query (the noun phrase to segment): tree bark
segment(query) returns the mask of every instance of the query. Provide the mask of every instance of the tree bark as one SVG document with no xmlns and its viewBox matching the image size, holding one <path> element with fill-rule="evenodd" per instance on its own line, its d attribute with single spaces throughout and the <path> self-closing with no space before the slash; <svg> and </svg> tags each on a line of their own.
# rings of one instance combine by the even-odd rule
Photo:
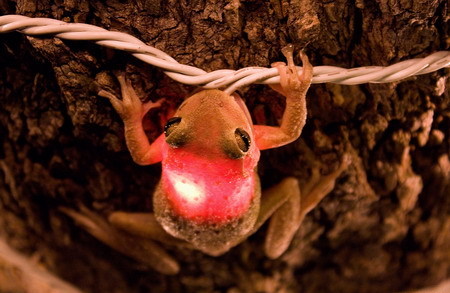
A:
<svg viewBox="0 0 450 293">
<path fill-rule="evenodd" d="M 35 38 L 16 33 L 0 34 L 0 237 L 56 275 L 86 292 L 346 292 L 394 292 L 434 285 L 450 277 L 450 95 L 447 69 L 393 83 L 346 86 L 331 84 L 313 85 L 308 94 L 308 121 L 300 139 L 285 147 L 263 152 L 259 170 L 264 188 L 270 186 L 287 176 L 296 176 L 304 185 L 310 174 L 312 157 L 324 164 L 323 175 L 334 171 L 344 153 L 350 154 L 353 162 L 338 181 L 334 190 L 306 218 L 289 249 L 279 260 L 268 260 L 262 251 L 265 228 L 222 257 L 209 257 L 200 252 L 166 247 L 180 263 L 182 268 L 178 276 L 164 276 L 116 252 L 94 239 L 60 211 L 59 207 L 77 208 L 82 203 L 104 216 L 115 210 L 151 211 L 151 195 L 160 175 L 159 165 L 140 167 L 133 163 L 124 143 L 122 122 L 107 100 L 96 96 L 102 80 L 113 71 L 126 71 L 139 95 L 146 99 L 166 98 L 165 107 L 149 112 L 145 125 L 150 141 L 162 132 L 161 120 L 196 88 L 172 81 L 158 69 L 137 60 L 127 53 L 103 48 L 88 41 L 62 41 L 51 36 Z M 281 48 L 289 42 L 306 51 L 313 65 L 352 67 L 375 65 L 384 66 L 447 49 L 449 45 L 449 5 L 447 0 L 289 1 L 221 1 L 36 1 L 4 1 L 0 2 L 0 14 L 19 14 L 32 17 L 47 17 L 72 22 L 90 23 L 108 29 L 128 33 L 169 54 L 181 63 L 195 66 L 207 71 L 255 66 L 269 67 L 272 62 L 283 61 Z M 284 109 L 284 100 L 267 86 L 253 85 L 241 90 L 255 121 L 260 124 L 276 125 Z"/>
</svg>

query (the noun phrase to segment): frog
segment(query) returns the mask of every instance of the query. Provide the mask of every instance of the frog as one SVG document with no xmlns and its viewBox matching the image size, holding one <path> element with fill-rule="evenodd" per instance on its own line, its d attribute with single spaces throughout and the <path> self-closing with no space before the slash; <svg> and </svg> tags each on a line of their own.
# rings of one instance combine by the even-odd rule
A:
<svg viewBox="0 0 450 293">
<path fill-rule="evenodd" d="M 265 222 L 269 221 L 264 246 L 266 257 L 276 259 L 286 251 L 305 217 L 333 189 L 337 179 L 350 163 L 348 156 L 344 155 L 336 169 L 326 176 L 320 175 L 320 167 L 314 166 L 310 181 L 301 189 L 298 178 L 291 176 L 262 192 L 257 167 L 261 151 L 286 145 L 299 138 L 307 118 L 306 94 L 313 78 L 313 68 L 306 54 L 300 51 L 300 56 L 303 66 L 300 73 L 294 62 L 294 48 L 290 45 L 281 50 L 288 62 L 277 62 L 271 65 L 279 72 L 280 82 L 270 87 L 286 98 L 286 106 L 279 126 L 253 124 L 250 113 L 241 97 L 237 93 L 229 94 L 218 89 L 204 89 L 186 99 L 164 126 L 164 132 L 157 139 L 150 143 L 144 130 L 142 121 L 149 110 L 160 106 L 162 101 L 142 103 L 130 82 L 123 73 L 116 76 L 121 88 L 121 99 L 111 92 L 101 90 L 98 95 L 108 99 L 124 123 L 125 142 L 135 163 L 142 165 L 161 163 L 162 167 L 161 177 L 153 194 L 153 213 L 113 212 L 106 219 L 82 205 L 79 211 L 67 208 L 61 209 L 96 238 L 122 253 L 165 274 L 177 274 L 180 269 L 178 262 L 160 246 L 165 245 L 198 250 L 210 256 L 220 256 L 239 244 L 257 231 Z"/>
</svg>

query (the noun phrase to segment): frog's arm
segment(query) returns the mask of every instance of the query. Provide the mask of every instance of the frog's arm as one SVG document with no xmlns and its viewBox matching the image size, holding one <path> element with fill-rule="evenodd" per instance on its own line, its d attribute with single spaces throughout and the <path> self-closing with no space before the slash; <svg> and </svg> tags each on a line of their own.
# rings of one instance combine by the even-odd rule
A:
<svg viewBox="0 0 450 293">
<path fill-rule="evenodd" d="M 160 106 L 162 101 L 150 102 L 142 103 L 131 85 L 130 81 L 126 80 L 124 74 L 119 74 L 117 78 L 120 84 L 122 96 L 122 100 L 119 99 L 114 95 L 106 91 L 102 90 L 98 93 L 101 96 L 109 99 L 111 103 L 124 122 L 125 136 L 127 146 L 134 161 L 138 164 L 143 165 L 147 165 L 159 162 L 162 160 L 162 146 L 164 142 L 164 135 L 159 136 L 152 144 L 150 144 L 143 128 L 142 120 L 147 112 L 151 109 Z"/>
<path fill-rule="evenodd" d="M 261 150 L 278 147 L 290 143 L 299 137 L 306 122 L 307 113 L 306 102 L 306 95 L 312 79 L 313 68 L 305 54 L 301 52 L 301 57 L 303 65 L 303 72 L 299 75 L 293 60 L 293 47 L 289 46 L 283 49 L 283 53 L 286 57 L 288 62 L 287 66 L 281 62 L 276 63 L 272 66 L 277 67 L 280 75 L 280 84 L 271 87 L 286 97 L 286 107 L 282 119 L 281 125 L 278 127 L 259 125 L 254 125 L 255 138 L 257 146 Z"/>
</svg>

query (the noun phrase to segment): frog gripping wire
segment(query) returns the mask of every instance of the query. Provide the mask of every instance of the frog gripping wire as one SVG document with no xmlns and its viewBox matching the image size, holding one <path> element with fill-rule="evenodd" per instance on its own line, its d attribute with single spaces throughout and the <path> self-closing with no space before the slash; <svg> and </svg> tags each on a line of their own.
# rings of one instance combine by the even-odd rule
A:
<svg viewBox="0 0 450 293">
<path fill-rule="evenodd" d="M 94 41 L 99 45 L 129 52 L 135 57 L 147 63 L 160 68 L 171 78 L 184 84 L 201 86 L 206 89 L 219 88 L 225 88 L 225 92 L 230 94 L 239 88 L 253 83 L 268 84 L 280 83 L 277 68 L 253 67 L 248 67 L 237 70 L 223 69 L 210 72 L 191 66 L 181 64 L 164 52 L 148 45 L 133 36 L 120 32 L 113 32 L 93 25 L 77 23 L 70 23 L 48 18 L 33 18 L 17 15 L 0 16 L 0 33 L 18 31 L 29 36 L 52 35 L 61 39 Z M 348 69 L 332 66 L 318 66 L 314 67 L 312 83 L 325 83 L 329 82 L 346 85 L 351 85 L 365 83 L 386 83 L 401 80 L 411 76 L 429 73 L 450 66 L 450 51 L 438 51 L 424 58 L 416 58 L 400 62 L 387 67 L 379 66 L 368 66 Z"/>
</svg>

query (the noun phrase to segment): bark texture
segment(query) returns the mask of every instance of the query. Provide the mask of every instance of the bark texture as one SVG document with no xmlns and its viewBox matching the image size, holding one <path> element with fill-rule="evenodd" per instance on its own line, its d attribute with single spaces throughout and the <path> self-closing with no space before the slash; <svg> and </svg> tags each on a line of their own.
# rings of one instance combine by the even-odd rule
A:
<svg viewBox="0 0 450 293">
<path fill-rule="evenodd" d="M 104 215 L 114 210 L 151 211 L 151 195 L 160 174 L 160 166 L 139 167 L 133 163 L 124 144 L 122 123 L 107 101 L 97 96 L 97 82 L 114 83 L 106 76 L 115 70 L 126 71 L 142 98 L 155 100 L 166 97 L 166 106 L 149 114 L 145 124 L 151 141 L 161 132 L 161 120 L 194 89 L 171 80 L 158 69 L 142 63 L 126 53 L 102 48 L 90 42 L 63 41 L 52 38 L 32 38 L 16 33 L 0 35 L 0 237 L 47 268 L 51 272 L 87 292 L 314 292 L 393 292 L 436 284 L 450 276 L 450 102 L 448 69 L 394 83 L 347 86 L 332 84 L 313 85 L 308 94 L 308 121 L 301 138 L 288 146 L 263 153 L 260 170 L 264 188 L 289 175 L 306 182 L 310 173 L 311 157 L 324 163 L 323 174 L 336 168 L 344 152 L 351 154 L 353 162 L 337 183 L 335 189 L 306 219 L 287 253 L 273 262 L 262 253 L 263 229 L 222 257 L 212 258 L 199 252 L 166 247 L 180 262 L 182 269 L 178 276 L 161 275 L 113 251 L 90 236 L 57 209 L 63 206 L 75 208 L 81 203 Z M 241 1 L 237 0 L 187 1 L 72 1 L 2 0 L 0 4 L 0 13 L 54 18 L 70 22 L 90 23 L 105 28 L 129 33 L 167 53 L 180 62 L 208 70 L 264 66 L 283 59 L 280 49 L 289 42 L 305 50 L 313 65 L 332 65 L 346 67 L 385 65 L 447 49 L 449 45 L 449 5 L 447 0 L 395 0 L 321 1 L 303 0 Z M 257 124 L 276 124 L 283 111 L 284 101 L 266 86 L 254 85 L 241 91 Z"/>
</svg>

